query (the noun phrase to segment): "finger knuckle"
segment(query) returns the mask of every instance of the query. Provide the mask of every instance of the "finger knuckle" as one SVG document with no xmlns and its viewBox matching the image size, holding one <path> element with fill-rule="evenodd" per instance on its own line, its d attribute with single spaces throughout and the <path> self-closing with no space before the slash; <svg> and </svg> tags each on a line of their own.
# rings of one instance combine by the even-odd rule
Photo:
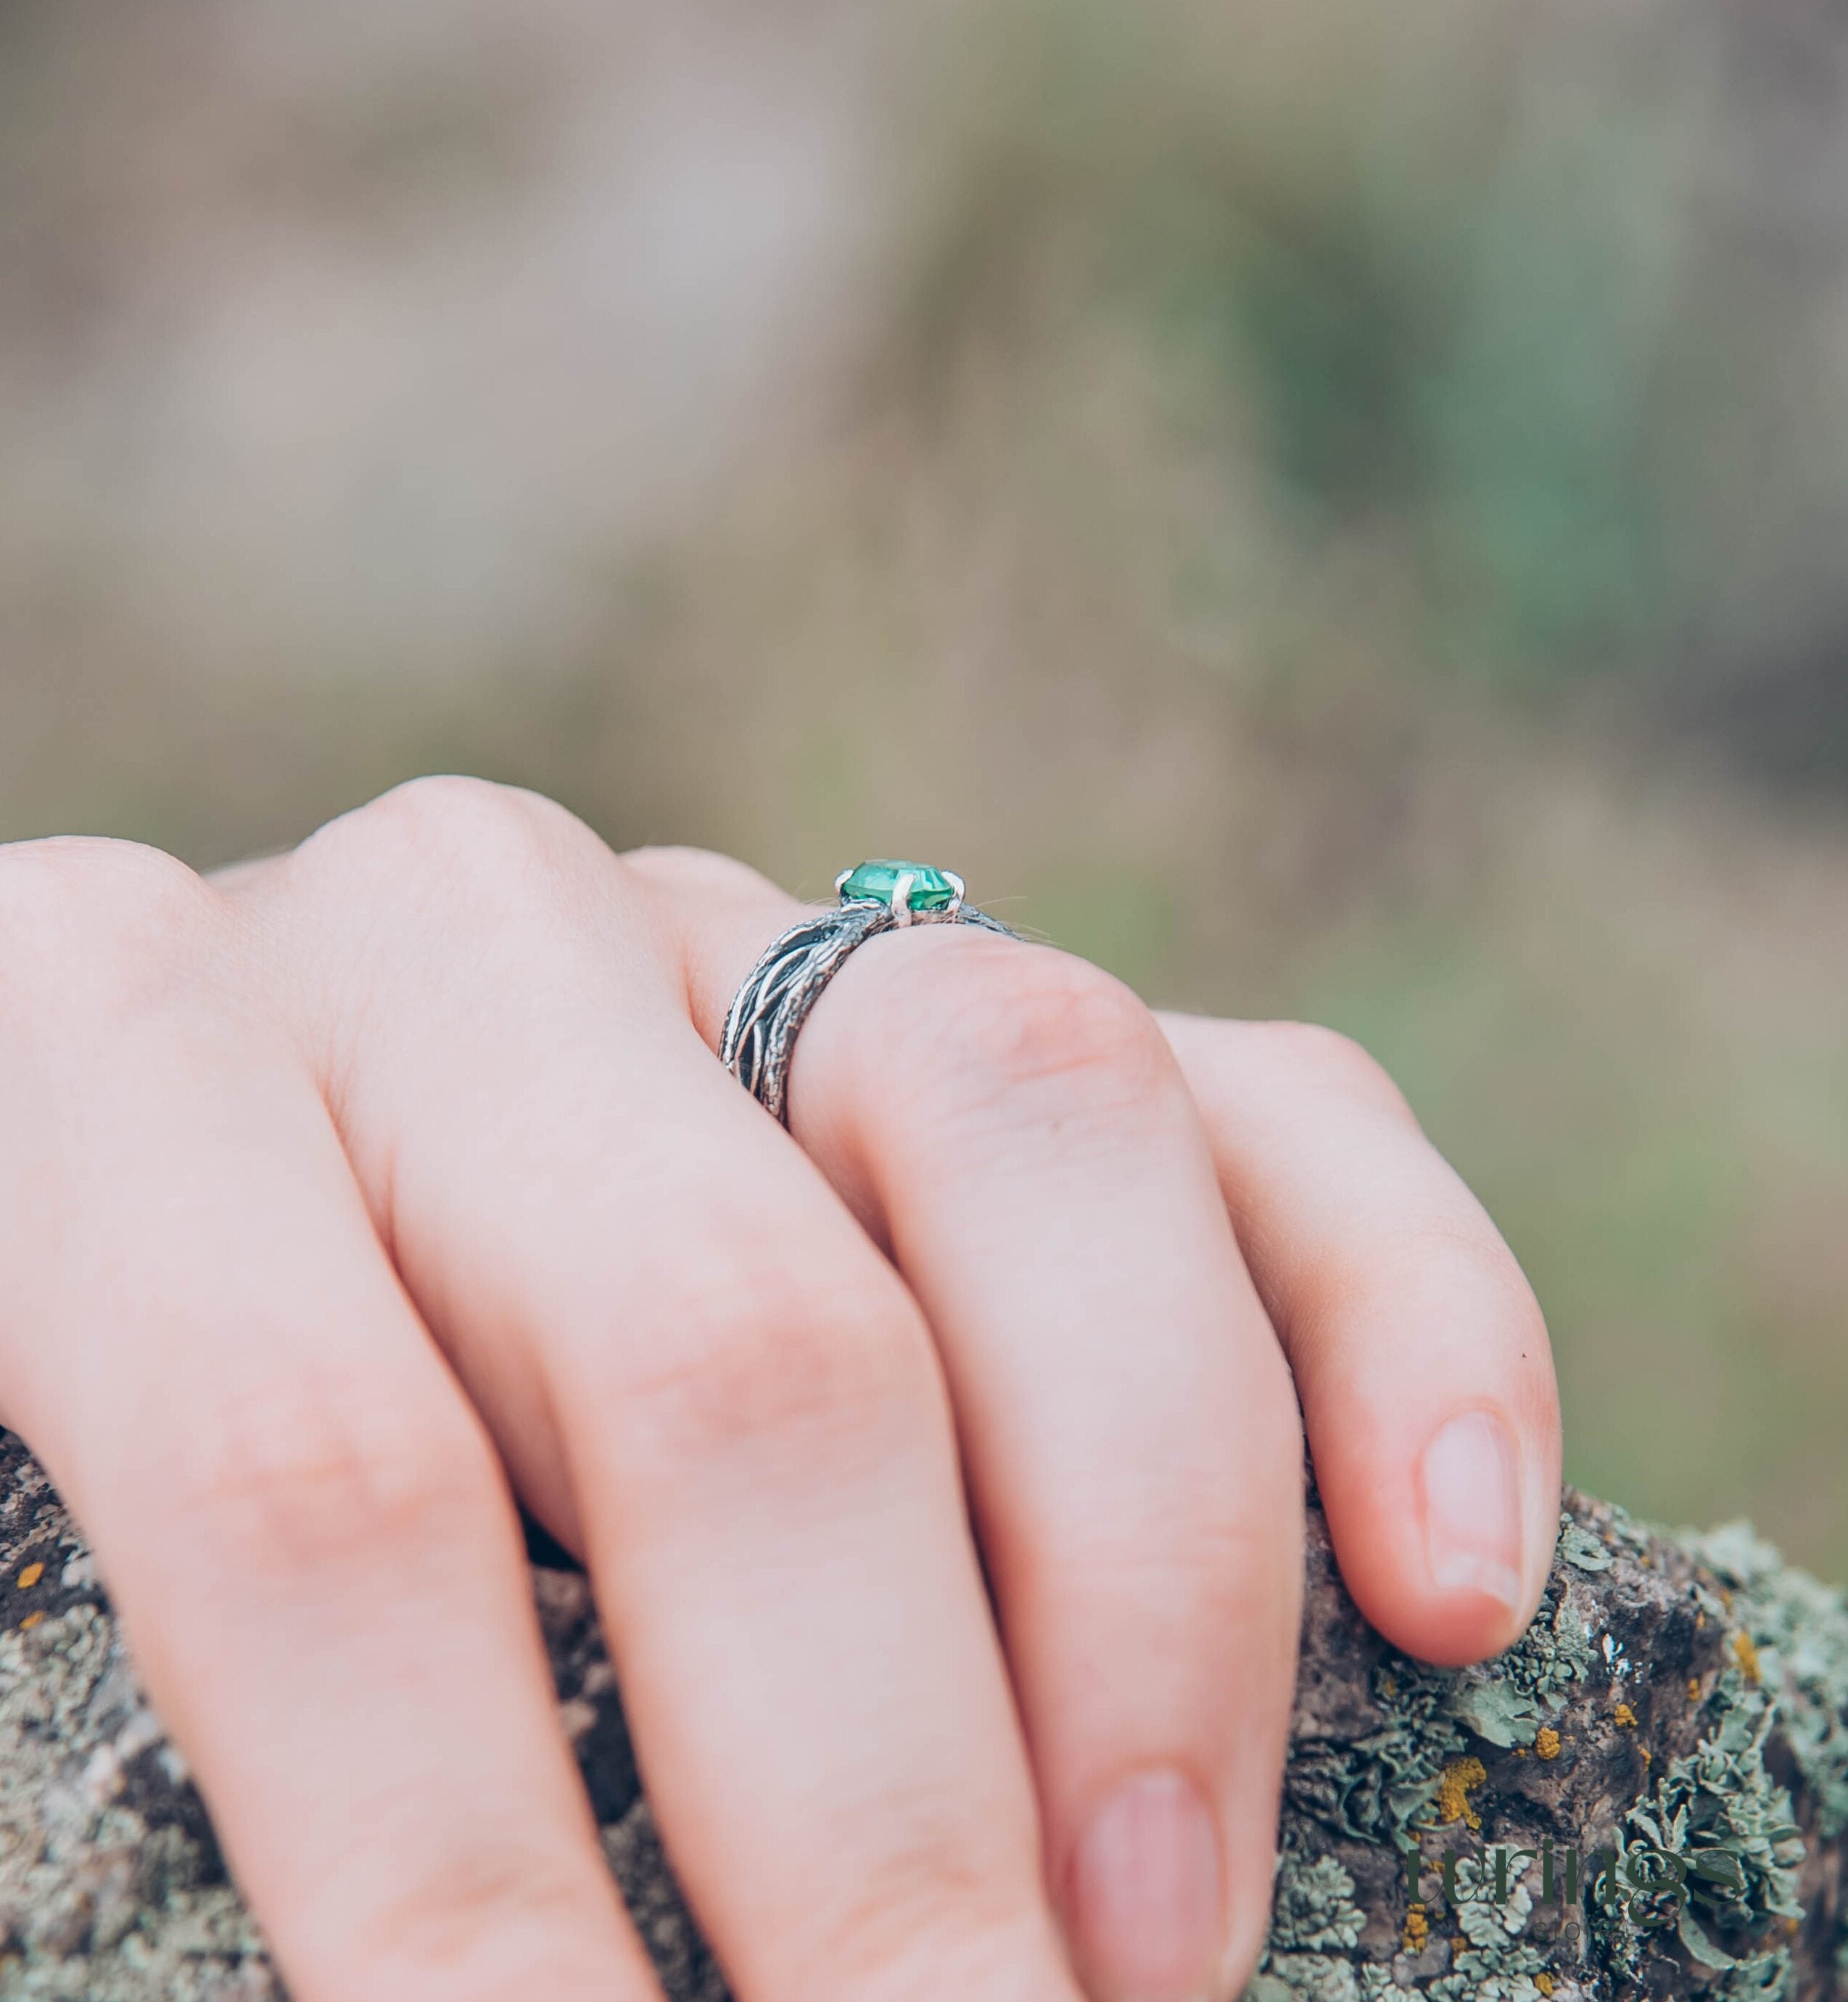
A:
<svg viewBox="0 0 1848 2002">
<path fill-rule="evenodd" d="M 596 1394 L 624 1439 L 635 1442 L 631 1465 L 737 1460 L 760 1466 L 765 1460 L 835 1471 L 846 1461 L 886 1451 L 940 1417 L 940 1381 L 926 1334 L 895 1303 L 860 1282 L 797 1276 L 783 1261 L 733 1254 L 705 1260 L 703 1270 L 682 1280 L 669 1322 L 674 1331 L 661 1351 L 605 1362 Z"/>
<path fill-rule="evenodd" d="M 321 828 L 296 853 L 297 867 L 309 877 L 331 874 L 344 883 L 357 875 L 368 883 L 385 883 L 425 901 L 462 898 L 478 906 L 486 898 L 518 911 L 529 908 L 535 895 L 593 852 L 608 867 L 615 860 L 584 823 L 556 801 L 523 788 L 462 775 L 432 775 L 408 780 Z"/>
<path fill-rule="evenodd" d="M 357 1387 L 339 1403 L 316 1394 L 247 1401 L 183 1450 L 173 1475 L 178 1508 L 191 1533 L 258 1572 L 290 1575 L 345 1571 L 381 1554 L 454 1543 L 462 1524 L 479 1521 L 494 1497 L 483 1451 L 462 1425 L 447 1425 L 433 1417 L 357 1415 L 366 1393 Z"/>
<path fill-rule="evenodd" d="M 539 1963 L 567 1960 L 596 1906 L 583 1869 L 502 1843 L 447 1850 L 384 1897 L 357 1930 L 358 1958 L 382 1995 L 396 1992 L 392 1983 L 435 1975 L 459 1981 L 476 1966 L 502 1964 L 516 1951 L 536 1979 Z"/>
<path fill-rule="evenodd" d="M 1067 1506 L 1065 1514 L 1011 1550 L 1010 1585 L 1017 1577 L 1034 1603 L 1049 1603 L 1078 1589 L 1094 1606 L 1111 1606 L 1146 1630 L 1157 1607 L 1185 1620 L 1214 1610 L 1263 1617 L 1263 1599 L 1278 1588 L 1279 1566 L 1292 1575 L 1299 1556 L 1293 1540 L 1304 1485 L 1303 1430 L 1294 1388 L 1280 1362 L 1252 1371 L 1241 1387 L 1239 1454 L 1227 1456 L 1210 1424 L 1171 1428 L 1164 1454 L 1150 1453 L 1138 1463 L 1148 1469 L 1130 1492 Z"/>
<path fill-rule="evenodd" d="M 947 1083 L 984 1107 L 1048 1085 L 1068 1100 L 1077 1097 L 1118 1110 L 1163 1092 L 1173 1081 L 1173 1062 L 1155 1018 L 1132 990 L 1097 967 L 1063 953 L 983 936 L 954 954 L 943 953 L 905 986 L 906 1018 L 900 1031 L 905 1042 L 935 1050 L 927 1070 L 933 1093 Z"/>
<path fill-rule="evenodd" d="M 782 893 L 761 872 L 741 860 L 717 851 L 679 844 L 653 844 L 622 853 L 622 860 L 640 875 L 669 891 L 701 896 L 781 896 Z"/>
<path fill-rule="evenodd" d="M 1030 1829 L 1014 1830 L 1012 1846 L 971 1826 L 969 1817 L 936 1812 L 921 1815 L 901 1842 L 886 1841 L 863 1862 L 836 1903 L 824 1909 L 819 1950 L 850 1991 L 918 1997 L 1013 1988 L 1023 1973 L 1040 1965 L 1046 1948 L 1031 1892 L 1013 1859 L 1032 1850 Z"/>
<path fill-rule="evenodd" d="M 1498 1320 L 1540 1317 L 1537 1302 L 1517 1259 L 1486 1212 L 1468 1192 L 1458 1189 L 1445 1202 L 1431 1201 L 1420 1216 L 1407 1222 L 1398 1246 L 1397 1261 L 1404 1267 L 1442 1275 L 1450 1289 L 1489 1308 Z"/>
<path fill-rule="evenodd" d="M 1512 1384 L 1531 1413 L 1546 1420 L 1557 1409 L 1549 1331 L 1536 1292 L 1514 1254 L 1485 1213 L 1477 1210 L 1454 1219 L 1431 1219 L 1414 1234 L 1408 1257 L 1422 1261 L 1428 1270 L 1443 1272 L 1458 1313 L 1481 1330 L 1485 1349 L 1505 1356 Z"/>
<path fill-rule="evenodd" d="M 197 963 L 215 904 L 214 895 L 190 867 L 156 849 L 133 842 L 94 838 L 62 838 L 0 847 L 0 934 L 6 937 L 13 986 L 54 999 L 61 1012 L 88 1006 L 112 1014 L 141 1013 L 161 1003 Z"/>
<path fill-rule="evenodd" d="M 1328 1089 L 1410 1117 L 1405 1098 L 1383 1066 L 1356 1039 L 1334 1028 L 1311 1022 L 1281 1020 L 1251 1024 L 1267 1045 L 1267 1057 L 1273 1065 L 1321 1088 Z"/>
</svg>

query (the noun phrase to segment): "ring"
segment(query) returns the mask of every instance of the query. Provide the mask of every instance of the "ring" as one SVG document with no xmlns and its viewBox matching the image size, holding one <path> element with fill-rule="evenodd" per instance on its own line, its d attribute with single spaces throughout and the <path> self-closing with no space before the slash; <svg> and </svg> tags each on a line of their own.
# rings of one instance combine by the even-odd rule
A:
<svg viewBox="0 0 1848 2002">
<path fill-rule="evenodd" d="M 1020 936 L 1010 927 L 965 902 L 964 881 L 955 873 L 909 861 L 867 860 L 836 877 L 837 905 L 804 917 L 783 932 L 765 951 L 737 991 L 726 1020 L 719 1055 L 726 1068 L 786 1127 L 787 1080 L 797 1034 L 824 989 L 855 948 L 881 932 L 921 923 L 969 923 L 1013 938 Z"/>
</svg>

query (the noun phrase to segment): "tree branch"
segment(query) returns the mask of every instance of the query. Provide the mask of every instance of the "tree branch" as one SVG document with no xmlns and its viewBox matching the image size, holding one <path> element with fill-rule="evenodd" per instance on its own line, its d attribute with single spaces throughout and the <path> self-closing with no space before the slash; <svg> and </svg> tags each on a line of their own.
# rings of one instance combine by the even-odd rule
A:
<svg viewBox="0 0 1848 2002">
<path fill-rule="evenodd" d="M 1618 1509 L 1568 1493 L 1558 1554 L 1541 1613 L 1514 1650 L 1478 1669 L 1438 1671 L 1397 1655 L 1365 1626 L 1339 1584 L 1320 1512 L 1311 1497 L 1308 1594 L 1273 1928 L 1250 2002 L 1637 2002 L 1642 1997 L 1848 2002 L 1848 1607 L 1739 1527 L 1675 1540 L 1647 1532 Z M 0 1994 L 102 2002 L 274 2002 L 284 1991 L 225 1870 L 201 1801 L 142 1693 L 92 1562 L 73 1521 L 19 1441 L 0 1436 Z M 612 1865 L 674 2002 L 725 2002 L 724 1981 L 676 1893 L 657 1841 L 584 1578 L 542 1550 L 533 1583 L 560 1699 Z"/>
</svg>

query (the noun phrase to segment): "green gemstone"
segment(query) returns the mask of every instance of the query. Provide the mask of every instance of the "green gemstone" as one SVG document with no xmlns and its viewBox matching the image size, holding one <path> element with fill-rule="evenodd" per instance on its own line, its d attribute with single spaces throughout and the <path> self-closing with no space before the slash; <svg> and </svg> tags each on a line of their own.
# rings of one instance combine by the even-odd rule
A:
<svg viewBox="0 0 1848 2002">
<path fill-rule="evenodd" d="M 891 907 L 900 878 L 908 874 L 914 878 L 908 902 L 913 912 L 945 909 L 955 900 L 955 888 L 942 872 L 926 865 L 905 860 L 867 860 L 850 872 L 840 884 L 839 893 L 842 903 L 875 903 Z"/>
</svg>

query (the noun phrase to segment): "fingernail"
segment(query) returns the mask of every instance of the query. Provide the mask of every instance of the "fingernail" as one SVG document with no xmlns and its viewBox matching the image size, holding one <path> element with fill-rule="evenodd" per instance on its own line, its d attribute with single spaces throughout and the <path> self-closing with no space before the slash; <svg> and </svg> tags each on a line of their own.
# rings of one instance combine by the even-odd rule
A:
<svg viewBox="0 0 1848 2002">
<path fill-rule="evenodd" d="M 1196 2002 L 1212 1991 L 1223 1953 L 1226 1922 L 1220 1848 L 1215 1819 L 1196 1787 L 1178 1770 L 1155 1768 L 1132 1776 L 1107 1795 L 1079 1841 L 1071 1865 L 1069 1911 L 1077 1956 L 1094 1993 L 1110 2002 Z"/>
<path fill-rule="evenodd" d="M 1425 1451 L 1422 1463 L 1428 1558 L 1432 1579 L 1441 1588 L 1468 1588 L 1491 1594 L 1513 1610 L 1522 1600 L 1522 1530 L 1515 1447 L 1507 1427 L 1493 1414 L 1478 1410 L 1453 1418 L 1439 1431 Z"/>
</svg>

